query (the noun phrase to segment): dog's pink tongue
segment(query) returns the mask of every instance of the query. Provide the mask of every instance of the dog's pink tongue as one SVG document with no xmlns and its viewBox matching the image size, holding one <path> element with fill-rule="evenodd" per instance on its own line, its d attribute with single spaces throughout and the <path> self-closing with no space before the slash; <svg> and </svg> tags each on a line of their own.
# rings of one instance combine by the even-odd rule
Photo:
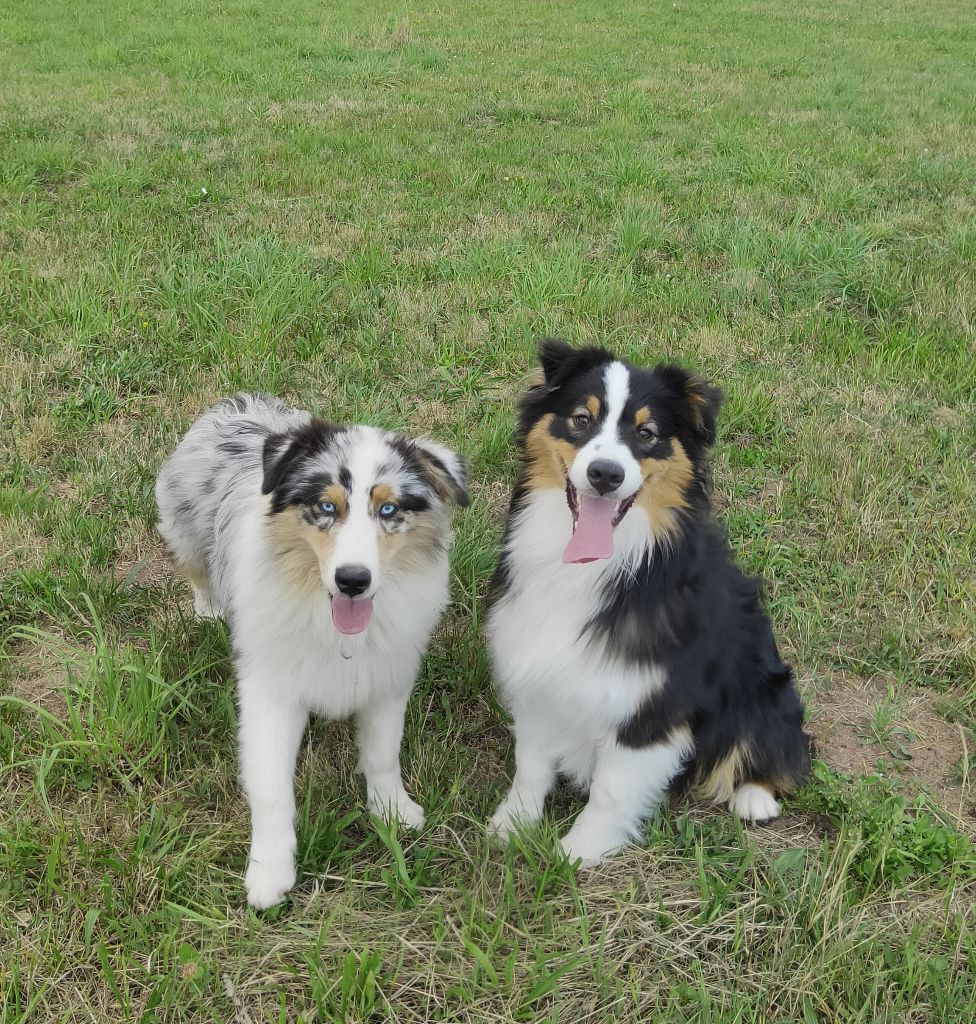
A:
<svg viewBox="0 0 976 1024">
<path fill-rule="evenodd" d="M 339 632 L 345 634 L 357 634 L 365 630 L 370 621 L 373 608 L 373 602 L 372 598 L 353 599 L 343 595 L 332 596 L 331 602 L 333 622 Z"/>
<path fill-rule="evenodd" d="M 618 503 L 615 499 L 606 499 L 591 495 L 581 495 L 579 501 L 579 513 L 574 534 L 564 552 L 563 563 L 584 563 L 607 558 L 613 554 L 613 519 Z"/>
</svg>

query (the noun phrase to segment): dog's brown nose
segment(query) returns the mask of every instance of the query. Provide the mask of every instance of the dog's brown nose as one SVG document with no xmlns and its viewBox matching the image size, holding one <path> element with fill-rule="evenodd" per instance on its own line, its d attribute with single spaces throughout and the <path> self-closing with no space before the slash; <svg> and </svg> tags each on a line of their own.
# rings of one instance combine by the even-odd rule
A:
<svg viewBox="0 0 976 1024">
<path fill-rule="evenodd" d="M 341 593 L 349 597 L 359 596 L 369 588 L 371 581 L 371 574 L 369 569 L 361 565 L 354 564 L 340 567 L 336 569 L 335 576 L 336 585 Z"/>
</svg>

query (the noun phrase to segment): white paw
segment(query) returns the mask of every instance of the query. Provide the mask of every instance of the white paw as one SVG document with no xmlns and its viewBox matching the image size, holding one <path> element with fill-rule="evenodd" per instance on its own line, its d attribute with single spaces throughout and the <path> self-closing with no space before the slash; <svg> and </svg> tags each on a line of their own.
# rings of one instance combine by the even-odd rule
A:
<svg viewBox="0 0 976 1024">
<path fill-rule="evenodd" d="M 379 796 L 375 794 L 368 797 L 367 804 L 368 810 L 373 814 L 388 821 L 395 820 L 402 826 L 416 830 L 422 829 L 425 822 L 425 814 L 423 808 L 416 802 L 410 798 L 405 790 L 390 796 Z"/>
<path fill-rule="evenodd" d="M 602 831 L 574 825 L 561 841 L 560 845 L 571 863 L 580 860 L 582 867 L 592 867 L 598 865 L 616 853 L 623 847 L 624 843 L 615 836 Z"/>
<path fill-rule="evenodd" d="M 288 857 L 268 859 L 262 861 L 250 860 L 245 877 L 245 886 L 249 905 L 257 910 L 263 910 L 282 902 L 295 883 L 296 875 L 293 858 L 289 852 Z"/>
<path fill-rule="evenodd" d="M 730 809 L 742 819 L 755 823 L 763 822 L 777 817 L 780 813 L 780 807 L 778 802 L 772 794 L 763 786 L 748 783 L 740 786 L 735 792 L 729 804 Z"/>
<path fill-rule="evenodd" d="M 511 836 L 518 831 L 534 824 L 536 819 L 532 816 L 516 807 L 508 805 L 507 801 L 503 801 L 489 820 L 487 827 L 487 833 L 492 840 L 502 844 L 506 843 Z"/>
</svg>

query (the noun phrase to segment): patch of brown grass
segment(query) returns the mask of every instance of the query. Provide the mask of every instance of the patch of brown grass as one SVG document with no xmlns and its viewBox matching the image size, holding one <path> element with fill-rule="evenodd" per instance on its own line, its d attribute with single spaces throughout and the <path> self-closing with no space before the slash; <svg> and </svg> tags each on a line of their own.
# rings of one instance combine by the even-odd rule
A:
<svg viewBox="0 0 976 1024">
<path fill-rule="evenodd" d="M 65 686 L 67 681 L 68 663 L 56 651 L 44 646 L 31 643 L 25 646 L 13 663 L 11 689 L 14 695 L 62 719 L 67 717 L 67 705 L 65 697 Z"/>
</svg>

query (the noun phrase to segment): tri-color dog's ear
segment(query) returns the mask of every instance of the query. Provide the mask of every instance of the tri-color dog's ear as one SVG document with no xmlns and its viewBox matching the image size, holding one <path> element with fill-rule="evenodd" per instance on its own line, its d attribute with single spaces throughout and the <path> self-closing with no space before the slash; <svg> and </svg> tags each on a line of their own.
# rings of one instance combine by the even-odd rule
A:
<svg viewBox="0 0 976 1024">
<path fill-rule="evenodd" d="M 464 508 L 471 503 L 467 487 L 467 469 L 465 460 L 458 454 L 444 446 L 423 436 L 414 440 L 413 444 L 424 474 L 433 489 L 442 499 L 451 501 Z"/>
<path fill-rule="evenodd" d="M 547 338 L 540 343 L 539 360 L 543 371 L 545 384 L 551 391 L 559 388 L 569 380 L 594 367 L 613 361 L 614 357 L 608 350 L 594 346 L 575 348 L 563 339 Z"/>
<path fill-rule="evenodd" d="M 697 441 L 704 446 L 710 446 L 715 443 L 717 432 L 717 416 L 724 398 L 724 393 L 700 377 L 679 366 L 667 365 L 659 368 L 658 372 L 686 402 L 691 426 Z"/>
<path fill-rule="evenodd" d="M 685 387 L 685 393 L 692 416 L 692 420 L 699 441 L 706 446 L 714 445 L 717 434 L 717 421 L 718 413 L 724 400 L 724 394 L 722 390 L 710 384 L 703 379 L 694 375 L 688 375 Z"/>
</svg>

